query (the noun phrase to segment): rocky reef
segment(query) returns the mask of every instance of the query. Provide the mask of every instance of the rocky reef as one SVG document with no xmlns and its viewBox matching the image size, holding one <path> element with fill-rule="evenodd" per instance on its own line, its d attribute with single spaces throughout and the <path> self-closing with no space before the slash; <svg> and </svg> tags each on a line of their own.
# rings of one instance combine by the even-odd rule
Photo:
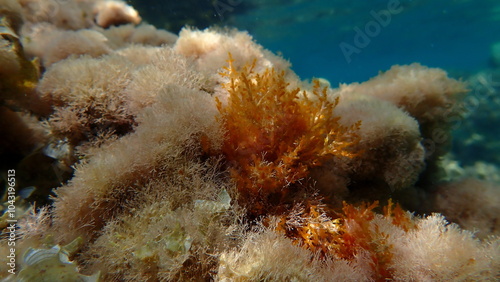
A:
<svg viewBox="0 0 500 282">
<path fill-rule="evenodd" d="M 178 35 L 142 23 L 137 12 L 123 1 L 86 0 L 0 0 L 1 28 L 0 68 L 1 163 L 5 189 L 0 264 L 0 276 L 7 281 L 150 281 L 406 281 L 497 281 L 500 277 L 500 250 L 499 229 L 500 186 L 483 180 L 442 178 L 452 161 L 444 162 L 451 140 L 451 130 L 464 116 L 463 102 L 469 89 L 467 83 L 449 77 L 445 71 L 420 65 L 396 65 L 368 81 L 333 87 L 323 80 L 302 81 L 293 71 L 289 62 L 258 45 L 247 32 L 230 29 L 205 29 L 183 28 Z"/>
</svg>

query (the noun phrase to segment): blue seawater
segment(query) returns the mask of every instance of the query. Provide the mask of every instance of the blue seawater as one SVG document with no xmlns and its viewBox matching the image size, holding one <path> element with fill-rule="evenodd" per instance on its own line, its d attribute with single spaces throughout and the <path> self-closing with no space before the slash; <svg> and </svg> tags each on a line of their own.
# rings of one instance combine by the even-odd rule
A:
<svg viewBox="0 0 500 282">
<path fill-rule="evenodd" d="M 500 40 L 500 2 L 493 0 L 442 0 L 436 1 L 426 0 L 402 1 L 383 0 L 361 1 L 331 0 L 298 0 L 294 1 L 258 1 L 258 8 L 249 10 L 244 14 L 235 15 L 232 22 L 237 28 L 249 31 L 260 44 L 275 52 L 280 52 L 292 62 L 294 71 L 302 78 L 321 77 L 328 79 L 333 84 L 363 81 L 374 76 L 381 70 L 387 70 L 391 65 L 417 62 L 432 67 L 439 67 L 458 74 L 474 72 L 487 67 L 490 59 L 490 48 L 493 43 Z M 340 47 L 343 42 L 355 47 L 360 51 L 351 56 L 349 61 Z M 368 36 L 369 43 L 355 42 L 358 29 Z M 389 15 L 389 20 L 384 20 L 386 14 L 391 11 L 390 7 L 396 7 Z M 382 14 L 382 20 L 378 20 L 373 14 Z"/>
</svg>

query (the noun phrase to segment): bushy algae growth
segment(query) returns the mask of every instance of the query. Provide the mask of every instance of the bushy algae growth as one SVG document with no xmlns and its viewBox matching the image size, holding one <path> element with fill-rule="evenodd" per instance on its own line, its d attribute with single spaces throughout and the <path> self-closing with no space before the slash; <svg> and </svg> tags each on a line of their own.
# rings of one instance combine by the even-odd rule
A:
<svg viewBox="0 0 500 282">
<path fill-rule="evenodd" d="M 255 63 L 243 67 L 241 71 L 235 70 L 231 56 L 228 65 L 220 75 L 230 80 L 222 85 L 230 93 L 225 106 L 219 100 L 217 105 L 226 134 L 222 149 L 224 155 L 231 167 L 231 174 L 237 185 L 243 201 L 249 200 L 253 201 L 251 210 L 257 213 L 265 211 L 269 198 L 284 199 L 297 181 L 304 179 L 308 176 L 310 168 L 320 166 L 324 160 L 333 157 L 352 157 L 356 154 L 348 149 L 359 141 L 355 133 L 361 122 L 348 127 L 341 125 L 334 111 L 339 101 L 338 97 L 332 102 L 327 99 L 327 88 L 321 88 L 316 80 L 309 96 L 298 88 L 290 89 L 284 77 L 284 72 L 278 72 L 273 69 L 267 69 L 262 73 L 254 72 Z M 278 204 L 275 200 L 272 204 Z"/>
</svg>

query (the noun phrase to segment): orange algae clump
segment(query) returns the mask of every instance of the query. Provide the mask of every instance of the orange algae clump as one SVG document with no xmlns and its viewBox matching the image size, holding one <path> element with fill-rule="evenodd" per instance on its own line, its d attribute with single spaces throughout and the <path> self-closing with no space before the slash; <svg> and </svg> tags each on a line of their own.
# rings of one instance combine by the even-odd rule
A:
<svg viewBox="0 0 500 282">
<path fill-rule="evenodd" d="M 229 66 L 220 74 L 229 79 L 223 86 L 229 93 L 227 105 L 223 105 L 218 99 L 217 103 L 227 134 L 222 150 L 232 168 L 231 172 L 242 197 L 254 198 L 265 201 L 271 194 L 276 199 L 282 199 L 291 185 L 306 177 L 310 168 L 319 165 L 326 159 L 333 156 L 351 157 L 355 155 L 348 148 L 359 141 L 354 131 L 359 127 L 360 123 L 350 127 L 344 127 L 339 124 L 340 117 L 334 116 L 334 110 L 338 103 L 338 98 L 332 102 L 327 99 L 327 88 L 321 88 L 318 81 L 315 80 L 311 98 L 299 89 L 288 89 L 284 71 L 278 72 L 271 68 L 259 74 L 254 71 L 255 63 L 245 66 L 239 71 L 233 67 L 233 61 L 230 55 Z"/>
<path fill-rule="evenodd" d="M 341 213 L 333 212 L 326 207 L 307 203 L 306 207 L 297 212 L 282 216 L 275 230 L 283 233 L 297 244 L 321 255 L 353 261 L 362 252 L 369 256 L 370 264 L 375 274 L 375 280 L 384 281 L 392 277 L 391 263 L 393 258 L 392 244 L 388 243 L 389 234 L 381 230 L 374 220 L 377 215 L 373 210 L 379 205 L 377 201 L 369 205 L 365 203 L 357 207 L 345 202 Z M 392 200 L 383 208 L 384 212 L 381 216 L 406 232 L 417 228 L 411 217 L 397 203 L 394 207 Z"/>
</svg>

